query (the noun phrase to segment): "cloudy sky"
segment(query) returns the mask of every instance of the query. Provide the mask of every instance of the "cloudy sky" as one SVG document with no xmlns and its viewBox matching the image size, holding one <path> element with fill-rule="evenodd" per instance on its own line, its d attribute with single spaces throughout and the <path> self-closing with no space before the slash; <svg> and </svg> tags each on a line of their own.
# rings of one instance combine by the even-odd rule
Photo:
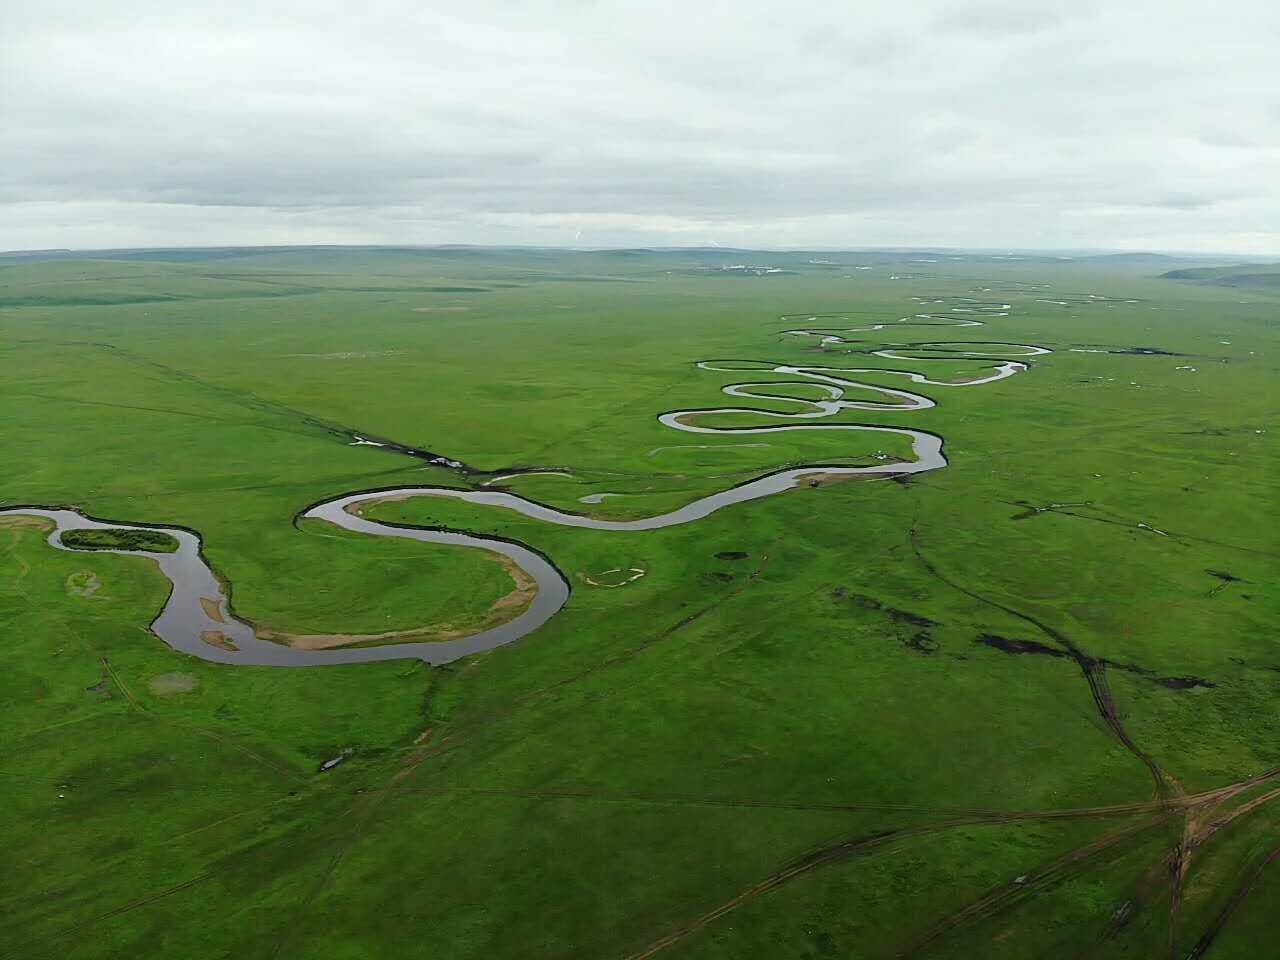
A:
<svg viewBox="0 0 1280 960">
<path fill-rule="evenodd" d="M 502 0 L 132 2 L 4 0 L 0 3 L 0 249 L 244 243 L 525 243 L 590 246 L 711 243 L 763 247 L 944 246 L 1201 250 L 1280 255 L 1280 4 L 1273 0 L 858 0 L 854 2 Z"/>
</svg>

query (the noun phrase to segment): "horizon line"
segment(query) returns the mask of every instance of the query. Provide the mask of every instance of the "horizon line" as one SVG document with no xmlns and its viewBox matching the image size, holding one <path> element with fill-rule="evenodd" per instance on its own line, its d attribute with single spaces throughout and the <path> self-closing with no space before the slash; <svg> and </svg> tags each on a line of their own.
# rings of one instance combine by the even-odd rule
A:
<svg viewBox="0 0 1280 960">
<path fill-rule="evenodd" d="M 49 247 L 0 250 L 0 257 L 15 259 L 26 257 L 104 253 L 243 250 L 250 251 L 296 251 L 312 249 L 347 250 L 530 250 L 596 253 L 636 251 L 659 253 L 689 251 L 789 254 L 800 253 L 934 253 L 994 256 L 1049 256 L 1067 259 L 1076 257 L 1141 256 L 1174 258 L 1235 257 L 1254 262 L 1280 258 L 1280 254 L 1243 253 L 1218 250 L 1202 250 L 1108 247 L 973 247 L 914 245 L 856 246 L 795 246 L 775 247 L 729 246 L 715 244 L 587 245 L 469 243 L 387 243 L 330 242 L 326 243 L 264 243 L 168 244 L 110 247 Z"/>
</svg>

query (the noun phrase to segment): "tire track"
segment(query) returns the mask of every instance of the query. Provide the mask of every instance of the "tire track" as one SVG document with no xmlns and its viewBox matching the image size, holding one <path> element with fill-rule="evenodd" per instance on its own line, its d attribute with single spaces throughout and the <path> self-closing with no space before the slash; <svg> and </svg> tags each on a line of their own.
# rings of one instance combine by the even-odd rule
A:
<svg viewBox="0 0 1280 960">
<path fill-rule="evenodd" d="M 914 554 L 928 573 L 939 581 L 973 599 L 1029 623 L 1057 643 L 1062 650 L 1075 661 L 1085 679 L 1098 714 L 1120 743 L 1149 770 L 1158 797 L 1166 801 L 1176 790 L 1156 761 L 1136 744 L 1127 731 L 1106 677 L 1105 662 L 1091 656 L 1064 634 L 1036 617 L 985 596 L 942 573 L 919 547 L 918 519 L 913 521 L 909 534 L 909 540 Z"/>
<path fill-rule="evenodd" d="M 1258 864 L 1248 872 L 1233 892 L 1227 903 L 1213 920 L 1187 956 L 1187 960 L 1198 960 L 1208 952 L 1235 912 L 1251 891 L 1266 870 L 1280 855 L 1280 844 L 1269 850 Z"/>
</svg>

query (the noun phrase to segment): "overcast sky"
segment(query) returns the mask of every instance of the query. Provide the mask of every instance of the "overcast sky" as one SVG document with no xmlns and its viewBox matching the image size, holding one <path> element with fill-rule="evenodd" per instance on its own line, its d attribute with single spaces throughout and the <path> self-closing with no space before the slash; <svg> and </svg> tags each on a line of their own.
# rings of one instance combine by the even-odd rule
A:
<svg viewBox="0 0 1280 960">
<path fill-rule="evenodd" d="M 762 247 L 956 246 L 1014 248 L 1135 248 L 1280 254 L 1280 3 L 1275 0 L 844 0 L 839 3 L 588 0 L 342 3 L 0 0 L 0 249 L 252 243 L 525 243 L 598 246 L 714 243 Z"/>
</svg>

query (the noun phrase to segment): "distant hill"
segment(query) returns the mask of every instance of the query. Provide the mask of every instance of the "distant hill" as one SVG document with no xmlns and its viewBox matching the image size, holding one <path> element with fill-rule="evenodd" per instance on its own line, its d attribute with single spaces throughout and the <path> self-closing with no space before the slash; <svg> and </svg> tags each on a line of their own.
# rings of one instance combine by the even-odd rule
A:
<svg viewBox="0 0 1280 960">
<path fill-rule="evenodd" d="M 1186 268 L 1169 271 L 1160 275 L 1162 279 L 1184 280 L 1219 286 L 1244 287 L 1280 288 L 1280 264 L 1238 264 L 1229 266 Z"/>
<path fill-rule="evenodd" d="M 1178 257 L 1165 254 L 1142 252 L 1123 252 L 1117 253 L 1101 254 L 1082 256 L 1077 259 L 1106 263 L 1158 264 L 1185 261 L 1187 257 Z"/>
<path fill-rule="evenodd" d="M 63 248 L 47 249 L 14 250 L 0 252 L 0 259 L 43 259 L 67 256 L 73 254 L 72 250 Z"/>
</svg>

